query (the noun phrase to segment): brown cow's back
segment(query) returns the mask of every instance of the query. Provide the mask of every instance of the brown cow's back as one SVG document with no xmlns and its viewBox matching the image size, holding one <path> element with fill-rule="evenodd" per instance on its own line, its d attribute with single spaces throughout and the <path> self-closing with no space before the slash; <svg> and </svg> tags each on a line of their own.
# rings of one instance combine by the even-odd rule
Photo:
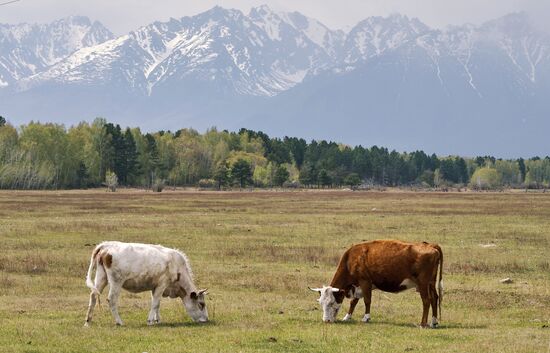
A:
<svg viewBox="0 0 550 353">
<path fill-rule="evenodd" d="M 420 276 L 429 276 L 423 279 L 427 281 L 435 280 L 437 275 L 437 265 L 439 261 L 439 253 L 434 244 L 424 243 L 409 243 L 393 240 L 376 240 L 355 245 L 350 248 L 345 255 L 347 268 L 355 284 L 359 284 L 363 280 L 368 280 L 378 289 L 389 292 L 398 292 L 408 288 L 402 283 L 407 280 L 417 282 Z"/>
</svg>

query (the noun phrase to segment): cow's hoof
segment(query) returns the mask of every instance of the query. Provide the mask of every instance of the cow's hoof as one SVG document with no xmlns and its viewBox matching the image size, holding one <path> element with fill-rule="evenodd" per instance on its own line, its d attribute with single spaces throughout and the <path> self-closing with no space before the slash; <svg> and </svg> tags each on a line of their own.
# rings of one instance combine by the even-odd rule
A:
<svg viewBox="0 0 550 353">
<path fill-rule="evenodd" d="M 147 325 L 149 326 L 153 326 L 154 325 L 154 321 L 148 320 L 147 321 Z"/>
<path fill-rule="evenodd" d="M 123 326 L 123 322 L 116 322 L 115 325 L 118 326 Z"/>
<path fill-rule="evenodd" d="M 351 321 L 351 317 L 352 319 L 351 315 L 347 314 L 345 316 L 341 321 L 343 322 L 347 322 Z"/>
<path fill-rule="evenodd" d="M 90 328 L 90 323 L 89 322 L 85 322 L 84 327 L 88 328 L 89 326 Z"/>
<path fill-rule="evenodd" d="M 432 323 L 430 326 L 430 328 L 435 329 L 439 327 L 439 323 Z"/>
<path fill-rule="evenodd" d="M 363 317 L 361 321 L 364 323 L 369 323 L 371 320 L 370 314 L 365 314 L 365 316 Z"/>
</svg>

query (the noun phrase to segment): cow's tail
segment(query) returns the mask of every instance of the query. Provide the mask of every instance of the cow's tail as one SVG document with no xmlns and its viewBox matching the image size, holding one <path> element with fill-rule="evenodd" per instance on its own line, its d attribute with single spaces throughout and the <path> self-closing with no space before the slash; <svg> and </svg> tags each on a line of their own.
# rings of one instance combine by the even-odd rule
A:
<svg viewBox="0 0 550 353">
<path fill-rule="evenodd" d="M 97 268 L 99 255 L 98 257 L 98 255 L 102 247 L 100 243 L 94 250 L 91 257 L 90 262 L 86 278 L 86 284 L 87 286 L 92 292 L 94 294 L 99 298 L 99 292 L 95 286 L 94 282 L 92 280 L 92 274 L 93 270 Z"/>
<path fill-rule="evenodd" d="M 442 279 L 443 275 L 443 253 L 441 247 L 438 245 L 434 245 L 435 249 L 439 252 L 439 268 L 438 289 L 438 304 L 439 318 L 441 321 L 441 304 L 443 297 L 443 283 Z"/>
</svg>

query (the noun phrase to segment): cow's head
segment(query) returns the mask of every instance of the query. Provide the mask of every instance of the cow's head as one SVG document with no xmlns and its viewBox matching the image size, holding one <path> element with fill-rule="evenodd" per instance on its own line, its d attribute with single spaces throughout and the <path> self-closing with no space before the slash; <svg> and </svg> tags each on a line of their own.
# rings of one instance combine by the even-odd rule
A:
<svg viewBox="0 0 550 353">
<path fill-rule="evenodd" d="M 340 289 L 329 286 L 324 286 L 321 288 L 308 288 L 313 291 L 317 292 L 321 295 L 318 300 L 322 308 L 323 312 L 323 321 L 327 323 L 336 322 L 336 317 L 341 307 L 343 300 L 344 296 L 344 292 Z"/>
<path fill-rule="evenodd" d="M 207 289 L 203 289 L 196 292 L 194 291 L 183 297 L 182 300 L 187 312 L 195 322 L 203 323 L 208 321 L 208 312 L 206 306 L 205 300 L 205 296 L 207 293 Z"/>
</svg>

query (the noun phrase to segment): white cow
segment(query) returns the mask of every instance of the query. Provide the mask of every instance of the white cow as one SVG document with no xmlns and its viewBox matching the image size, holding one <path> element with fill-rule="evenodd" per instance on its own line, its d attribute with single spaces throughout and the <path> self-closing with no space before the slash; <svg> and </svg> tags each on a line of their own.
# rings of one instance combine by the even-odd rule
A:
<svg viewBox="0 0 550 353">
<path fill-rule="evenodd" d="M 168 297 L 173 298 L 180 297 L 188 313 L 195 322 L 208 322 L 208 315 L 204 296 L 207 290 L 197 290 L 193 282 L 193 277 L 189 261 L 185 254 L 179 251 L 158 245 L 109 241 L 99 244 L 93 251 L 87 275 L 86 282 L 91 291 L 85 326 L 90 324 L 96 301 L 107 284 L 109 284 L 108 304 L 117 325 L 123 324 L 117 309 L 117 301 L 122 288 L 135 293 L 152 290 L 152 303 L 147 322 L 148 326 L 160 322 L 159 310 L 161 297 Z M 91 279 L 93 269 L 96 268 L 95 283 Z"/>
</svg>

